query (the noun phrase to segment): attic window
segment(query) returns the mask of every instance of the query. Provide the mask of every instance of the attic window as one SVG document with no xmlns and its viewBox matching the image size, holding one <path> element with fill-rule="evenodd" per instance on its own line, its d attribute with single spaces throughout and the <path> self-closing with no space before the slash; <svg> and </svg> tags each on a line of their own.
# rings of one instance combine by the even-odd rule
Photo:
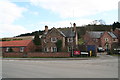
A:
<svg viewBox="0 0 120 80">
<path fill-rule="evenodd" d="M 51 38 L 51 42 L 57 42 L 57 38 L 56 37 L 52 37 L 54 38 Z"/>
<path fill-rule="evenodd" d="M 106 43 L 108 41 L 110 40 L 107 38 L 105 38 Z"/>
</svg>

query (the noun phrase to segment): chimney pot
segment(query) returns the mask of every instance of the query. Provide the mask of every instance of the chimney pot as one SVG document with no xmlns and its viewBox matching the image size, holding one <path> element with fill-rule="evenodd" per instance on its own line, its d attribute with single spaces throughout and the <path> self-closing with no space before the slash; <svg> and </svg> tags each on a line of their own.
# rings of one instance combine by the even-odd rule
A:
<svg viewBox="0 0 120 80">
<path fill-rule="evenodd" d="M 76 24 L 74 23 L 73 22 L 74 32 L 76 32 Z"/>
<path fill-rule="evenodd" d="M 45 29 L 45 33 L 49 32 L 48 31 L 48 26 L 46 24 Z"/>
<path fill-rule="evenodd" d="M 76 27 L 76 23 L 73 23 L 73 26 Z"/>
</svg>

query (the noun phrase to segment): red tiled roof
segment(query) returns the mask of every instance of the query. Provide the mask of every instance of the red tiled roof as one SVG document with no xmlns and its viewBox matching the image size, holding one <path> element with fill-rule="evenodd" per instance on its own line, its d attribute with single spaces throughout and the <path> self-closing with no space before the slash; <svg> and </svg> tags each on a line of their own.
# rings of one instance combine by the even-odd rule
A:
<svg viewBox="0 0 120 80">
<path fill-rule="evenodd" d="M 2 44 L 2 47 L 17 47 L 22 46 L 26 46 L 33 40 L 16 40 L 14 41 L 1 41 L 0 44 Z"/>
</svg>

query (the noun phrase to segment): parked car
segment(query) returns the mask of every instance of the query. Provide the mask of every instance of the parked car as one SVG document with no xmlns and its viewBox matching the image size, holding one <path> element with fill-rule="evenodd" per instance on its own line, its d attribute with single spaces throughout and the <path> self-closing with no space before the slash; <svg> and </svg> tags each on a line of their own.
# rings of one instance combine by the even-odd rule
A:
<svg viewBox="0 0 120 80">
<path fill-rule="evenodd" d="M 104 48 L 100 47 L 97 48 L 98 52 L 104 52 L 106 50 Z"/>
<path fill-rule="evenodd" d="M 113 51 L 114 54 L 120 54 L 120 48 L 114 48 Z"/>
</svg>

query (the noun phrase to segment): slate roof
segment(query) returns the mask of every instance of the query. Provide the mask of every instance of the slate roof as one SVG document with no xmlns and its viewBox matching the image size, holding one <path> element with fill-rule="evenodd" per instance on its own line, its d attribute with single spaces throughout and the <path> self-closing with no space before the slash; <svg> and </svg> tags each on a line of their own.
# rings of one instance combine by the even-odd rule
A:
<svg viewBox="0 0 120 80">
<path fill-rule="evenodd" d="M 101 36 L 104 32 L 102 31 L 100 32 L 92 31 L 87 33 L 93 38 L 100 38 Z"/>
<path fill-rule="evenodd" d="M 115 36 L 116 35 L 111 32 L 108 32 L 109 35 L 113 38 L 118 38 Z"/>
<path fill-rule="evenodd" d="M 0 44 L 2 44 L 2 47 L 24 47 L 28 45 L 32 40 L 17 40 L 13 41 L 1 41 Z"/>
<path fill-rule="evenodd" d="M 87 33 L 93 38 L 100 38 L 104 32 L 105 31 L 92 31 Z M 108 32 L 109 35 L 113 38 L 118 38 L 115 36 L 116 35 L 111 32 Z"/>
<path fill-rule="evenodd" d="M 72 31 L 71 28 L 66 30 L 60 30 L 53 27 L 47 34 L 43 34 L 42 37 L 44 37 L 48 34 L 49 34 L 50 31 L 52 31 L 52 29 L 56 29 L 59 33 L 65 37 L 74 37 L 75 36 L 75 32 Z"/>
<path fill-rule="evenodd" d="M 66 30 L 61 30 L 62 33 L 67 37 L 74 37 L 75 36 L 75 32 L 74 32 L 70 29 Z"/>
</svg>

